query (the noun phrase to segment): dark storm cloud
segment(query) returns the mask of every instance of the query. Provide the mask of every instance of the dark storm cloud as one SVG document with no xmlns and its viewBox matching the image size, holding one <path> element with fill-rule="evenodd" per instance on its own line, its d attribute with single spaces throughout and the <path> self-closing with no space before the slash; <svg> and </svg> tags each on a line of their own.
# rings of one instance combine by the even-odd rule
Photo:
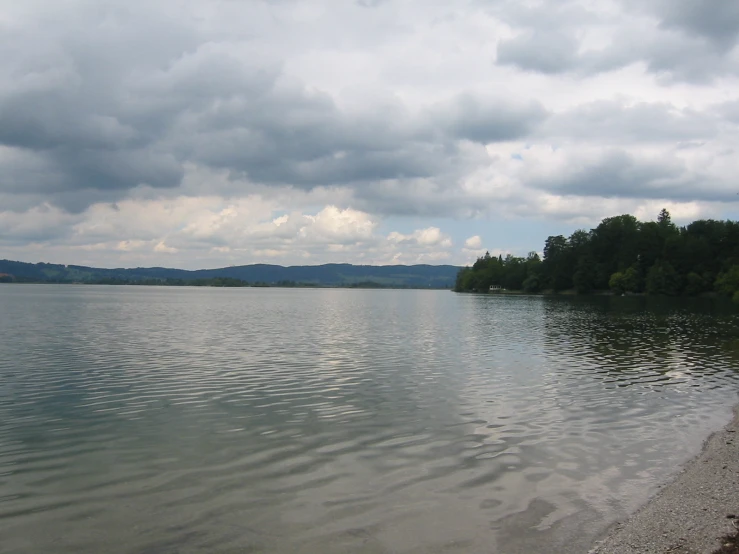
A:
<svg viewBox="0 0 739 554">
<path fill-rule="evenodd" d="M 318 185 L 347 184 L 405 176 L 427 175 L 439 169 L 439 163 L 434 163 L 434 158 L 444 146 L 428 133 L 419 133 L 418 126 L 401 111 L 393 114 L 380 112 L 355 115 L 342 112 L 327 95 L 309 93 L 297 87 L 282 89 L 275 84 L 262 90 L 252 89 L 250 94 L 236 96 L 185 116 L 178 123 L 177 134 L 186 139 L 175 141 L 184 158 L 242 175 L 256 182 L 270 184 L 288 184 L 308 188 Z"/>
<path fill-rule="evenodd" d="M 607 139 L 610 144 L 661 143 L 673 143 L 715 138 L 719 131 L 720 118 L 713 114 L 689 109 L 678 109 L 667 103 L 640 103 L 629 106 L 625 106 L 615 101 L 598 101 L 581 105 L 571 110 L 553 115 L 536 133 L 543 137 L 563 137 L 591 141 Z"/>
<path fill-rule="evenodd" d="M 544 30 L 527 32 L 510 40 L 501 41 L 497 49 L 498 63 L 508 65 L 514 65 L 526 70 L 536 71 L 547 74 L 559 73 L 569 71 L 576 67 L 579 62 L 577 54 L 578 44 L 574 37 L 562 32 Z"/>
<path fill-rule="evenodd" d="M 431 111 L 433 120 L 438 122 L 440 128 L 445 130 L 458 138 L 481 143 L 490 143 L 518 139 L 526 136 L 550 115 L 539 103 L 533 102 L 521 105 L 517 105 L 510 102 L 491 99 L 483 101 L 469 94 L 463 94 L 448 102 L 440 105 Z"/>
<path fill-rule="evenodd" d="M 739 3 L 720 0 L 647 0 L 643 1 L 623 0 L 620 4 L 624 12 L 617 18 L 595 10 L 583 13 L 585 8 L 571 2 L 552 2 L 536 7 L 512 7 L 506 3 L 499 5 L 495 12 L 520 33 L 514 38 L 500 41 L 497 52 L 497 63 L 546 74 L 566 73 L 570 72 L 582 75 L 592 75 L 621 68 L 642 61 L 649 71 L 667 80 L 693 82 L 706 82 L 722 75 L 737 75 L 739 69 L 731 56 L 739 34 Z M 581 39 L 584 29 L 613 30 L 613 38 L 606 47 L 593 49 L 582 48 Z M 649 18 L 639 23 L 635 18 Z M 657 25 L 650 27 L 649 20 Z"/>
<path fill-rule="evenodd" d="M 13 61 L 11 87 L 0 90 L 0 145 L 14 149 L 18 156 L 32 157 L 43 170 L 0 178 L 0 191 L 37 195 L 72 210 L 84 209 L 83 197 L 117 200 L 125 190 L 144 185 L 160 190 L 179 186 L 187 162 L 225 170 L 256 183 L 289 185 L 306 188 L 322 185 L 356 186 L 391 179 L 419 178 L 462 171 L 457 141 L 489 142 L 517 138 L 530 131 L 546 113 L 536 104 L 522 106 L 465 96 L 426 114 L 426 119 L 410 116 L 402 106 L 369 108 L 359 113 L 339 109 L 330 96 L 305 89 L 300 83 L 286 81 L 277 63 L 233 56 L 228 49 L 209 43 L 200 44 L 192 34 L 175 28 L 154 41 L 158 26 L 138 28 L 135 41 L 128 14 L 108 13 L 73 23 L 61 37 L 50 37 L 40 50 L 51 56 L 44 67 L 40 56 L 15 49 L 19 57 Z M 5 38 L 6 45 L 25 37 Z"/>
<path fill-rule="evenodd" d="M 671 80 L 704 81 L 732 71 L 731 48 L 736 41 L 736 8 L 715 5 L 716 13 L 702 13 L 689 1 L 620 1 L 624 14 L 583 7 L 597 4 L 551 0 L 534 5 L 517 1 L 476 1 L 496 19 L 478 24 L 476 12 L 465 13 L 468 3 L 439 8 L 431 24 L 420 16 L 425 5 L 363 0 L 343 6 L 335 20 L 319 6 L 290 1 L 242 3 L 203 2 L 183 13 L 180 2 L 76 0 L 71 10 L 38 0 L 38 14 L 0 27 L 0 105 L 0 191 L 4 207 L 19 211 L 46 201 L 77 213 L 98 202 L 114 202 L 132 194 L 173 194 L 239 196 L 241 186 L 307 191 L 320 187 L 340 190 L 364 209 L 378 213 L 439 215 L 465 213 L 477 207 L 489 182 L 519 184 L 516 170 L 487 154 L 484 144 L 513 141 L 563 144 L 576 152 L 578 143 L 601 148 L 690 145 L 712 141 L 716 153 L 722 149 L 720 132 L 738 117 L 732 104 L 705 113 L 659 104 L 623 106 L 615 102 L 590 102 L 593 97 L 615 98 L 616 90 L 578 92 L 579 80 L 642 61 L 650 71 Z M 613 154 L 535 182 L 537 188 L 589 195 L 670 195 L 681 198 L 695 180 L 679 162 L 646 164 L 626 154 Z M 487 53 L 468 67 L 490 71 L 479 76 L 462 63 L 471 51 L 463 28 L 493 49 L 502 21 L 512 29 L 514 37 L 498 42 L 497 63 L 546 75 L 569 73 L 572 82 L 556 78 L 532 91 L 530 76 L 490 65 Z M 584 50 L 584 35 L 611 28 L 613 41 L 600 49 Z M 435 70 L 460 61 L 460 84 Z M 345 22 L 338 43 L 320 43 L 327 31 Z M 368 88 L 360 103 L 342 88 L 345 84 Z M 392 62 L 403 44 L 414 54 L 396 68 Z M 373 77 L 350 75 L 355 61 Z M 418 30 L 401 18 L 413 13 L 419 14 Z M 227 184 L 210 182 L 212 174 L 231 177 Z M 281 36 L 260 29 L 273 20 Z M 447 51 L 426 48 L 437 40 Z M 558 112 L 529 99 L 538 97 Z M 651 77 L 636 86 L 653 87 Z M 222 16 L 225 10 L 235 10 L 233 19 Z M 574 99 L 563 99 L 568 86 Z M 478 181 L 465 189 L 471 175 Z M 179 188 L 187 174 L 187 190 Z"/>
<path fill-rule="evenodd" d="M 30 19 L 25 26 L 9 26 L 0 33 L 0 50 L 7 54 L 0 63 L 0 74 L 5 84 L 0 90 L 0 145 L 11 150 L 13 160 L 24 159 L 26 167 L 20 172 L 13 172 L 13 163 L 3 164 L 0 191 L 37 196 L 73 209 L 83 207 L 72 198 L 77 191 L 88 191 L 91 199 L 97 195 L 94 191 L 109 191 L 105 198 L 117 197 L 125 190 L 140 185 L 162 188 L 178 186 L 183 174 L 181 163 L 160 144 L 168 115 L 146 107 L 148 99 L 135 90 L 138 73 L 145 74 L 165 66 L 172 59 L 197 46 L 196 36 L 152 12 L 136 18 L 132 12 L 102 2 L 99 6 L 67 11 L 53 11 Z M 35 160 L 35 168 L 28 167 L 31 159 Z"/>
<path fill-rule="evenodd" d="M 545 179 L 534 178 L 528 183 L 536 188 L 557 194 L 590 197 L 652 199 L 660 199 L 669 198 L 676 201 L 734 201 L 735 191 L 728 186 L 720 186 L 714 178 L 690 170 L 681 159 L 666 156 L 656 159 L 647 159 L 639 158 L 626 151 L 618 149 L 612 149 L 594 160 L 578 161 L 575 156 L 570 167 L 559 176 L 549 176 Z"/>
<path fill-rule="evenodd" d="M 649 2 L 642 3 L 644 7 L 653 11 L 661 20 L 661 26 L 665 28 L 676 28 L 704 38 L 718 45 L 727 50 L 732 48 L 736 43 L 739 32 L 739 2 L 723 0 L 657 0 L 651 6 Z"/>
<path fill-rule="evenodd" d="M 187 157 L 210 166 L 226 169 L 260 183 L 285 184 L 306 188 L 322 185 L 352 185 L 358 188 L 387 180 L 441 177 L 466 169 L 466 160 L 457 143 L 462 140 L 481 144 L 515 139 L 529 134 L 548 114 L 537 102 L 519 105 L 493 98 L 480 99 L 470 95 L 463 95 L 435 106 L 419 116 L 410 117 L 402 107 L 390 106 L 370 109 L 358 114 L 348 114 L 339 110 L 328 96 L 307 93 L 298 89 L 264 91 L 252 97 L 233 100 L 208 109 L 182 124 L 194 132 L 182 134 L 196 138 L 180 147 L 187 150 Z"/>
</svg>

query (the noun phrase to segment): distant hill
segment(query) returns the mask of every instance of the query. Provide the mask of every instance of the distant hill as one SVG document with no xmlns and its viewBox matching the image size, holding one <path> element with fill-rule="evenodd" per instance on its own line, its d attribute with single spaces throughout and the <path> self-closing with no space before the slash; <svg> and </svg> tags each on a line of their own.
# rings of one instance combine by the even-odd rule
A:
<svg viewBox="0 0 739 554">
<path fill-rule="evenodd" d="M 454 284 L 459 268 L 449 265 L 376 266 L 344 264 L 328 264 L 313 266 L 286 266 L 259 264 L 193 271 L 158 267 L 148 268 L 127 268 L 107 269 L 82 266 L 40 263 L 34 264 L 0 259 L 0 281 L 66 283 L 107 283 L 188 284 L 221 278 L 233 279 L 251 284 L 278 285 L 349 286 L 376 286 L 422 288 L 451 288 Z"/>
</svg>

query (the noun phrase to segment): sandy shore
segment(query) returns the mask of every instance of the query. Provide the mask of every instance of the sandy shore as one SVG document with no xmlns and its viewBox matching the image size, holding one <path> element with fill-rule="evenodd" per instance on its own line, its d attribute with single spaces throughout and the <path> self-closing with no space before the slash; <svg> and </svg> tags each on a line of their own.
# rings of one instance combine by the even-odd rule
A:
<svg viewBox="0 0 739 554">
<path fill-rule="evenodd" d="M 732 422 L 723 430 L 713 434 L 705 443 L 702 453 L 687 465 L 677 477 L 660 491 L 654 498 L 627 521 L 613 526 L 606 537 L 597 543 L 590 554 L 632 554 L 636 553 L 673 554 L 711 554 L 724 544 L 721 538 L 739 531 L 739 405 Z"/>
</svg>

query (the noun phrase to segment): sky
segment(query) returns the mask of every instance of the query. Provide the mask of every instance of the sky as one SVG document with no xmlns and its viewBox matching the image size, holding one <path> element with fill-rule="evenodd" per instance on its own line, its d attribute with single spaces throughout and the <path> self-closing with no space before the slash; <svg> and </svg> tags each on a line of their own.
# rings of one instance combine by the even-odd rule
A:
<svg viewBox="0 0 739 554">
<path fill-rule="evenodd" d="M 199 268 L 256 263 L 307 265 L 334 262 L 366 264 L 467 264 L 486 251 L 519 255 L 541 250 L 546 237 L 595 227 L 602 218 L 627 213 L 652 221 L 665 206 L 679 225 L 700 218 L 736 219 L 739 215 L 739 2 L 724 0 L 19 0 L 0 0 L 0 258 L 112 267 L 156 266 Z"/>
</svg>

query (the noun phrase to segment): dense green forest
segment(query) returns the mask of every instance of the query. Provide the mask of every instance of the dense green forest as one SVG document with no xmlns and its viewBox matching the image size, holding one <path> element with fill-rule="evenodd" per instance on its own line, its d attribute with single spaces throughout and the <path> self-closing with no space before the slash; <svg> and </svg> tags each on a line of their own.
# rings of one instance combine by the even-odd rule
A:
<svg viewBox="0 0 739 554">
<path fill-rule="evenodd" d="M 638 293 L 691 296 L 714 292 L 739 299 L 739 221 L 698 220 L 684 227 L 675 226 L 667 210 L 662 210 L 656 222 L 641 222 L 631 215 L 622 215 L 604 219 L 595 229 L 575 231 L 569 238 L 560 235 L 547 237 L 543 251 L 543 259 L 534 251 L 525 258 L 510 256 L 504 258 L 487 255 L 479 258 L 472 267 L 462 268 L 457 274 L 455 291 L 488 291 L 491 285 L 500 286 L 507 290 L 531 292 L 574 290 L 579 293 L 611 291 L 617 294 Z"/>
</svg>

